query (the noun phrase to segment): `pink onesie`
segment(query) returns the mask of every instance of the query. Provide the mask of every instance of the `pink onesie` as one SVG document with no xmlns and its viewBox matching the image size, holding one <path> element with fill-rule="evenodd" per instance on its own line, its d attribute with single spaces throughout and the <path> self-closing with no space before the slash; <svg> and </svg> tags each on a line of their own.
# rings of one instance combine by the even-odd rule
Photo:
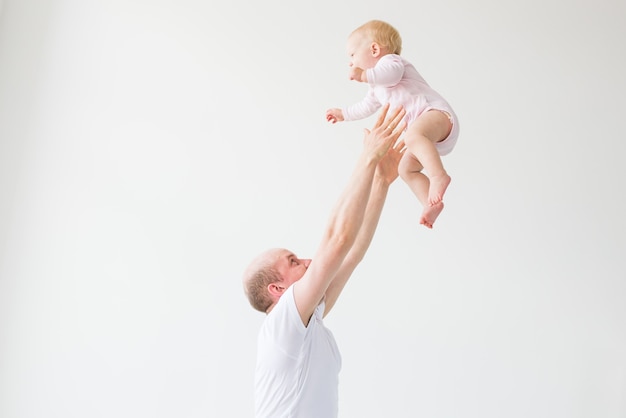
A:
<svg viewBox="0 0 626 418">
<path fill-rule="evenodd" d="M 389 54 L 382 57 L 377 63 L 375 67 L 366 70 L 369 87 L 367 95 L 360 101 L 343 109 L 343 116 L 346 121 L 363 119 L 373 114 L 385 103 L 390 103 L 390 109 L 402 105 L 407 112 L 405 119 L 408 125 L 424 112 L 430 110 L 440 110 L 447 113 L 452 123 L 452 130 L 446 139 L 436 144 L 440 155 L 445 155 L 451 152 L 455 145 L 459 134 L 459 125 L 457 117 L 450 105 L 442 96 L 429 86 L 412 64 L 397 54 Z"/>
</svg>

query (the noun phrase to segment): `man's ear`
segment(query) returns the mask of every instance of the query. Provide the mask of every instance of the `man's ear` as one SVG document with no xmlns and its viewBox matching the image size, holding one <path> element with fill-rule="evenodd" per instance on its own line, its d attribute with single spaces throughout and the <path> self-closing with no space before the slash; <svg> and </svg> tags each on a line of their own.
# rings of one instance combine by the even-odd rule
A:
<svg viewBox="0 0 626 418">
<path fill-rule="evenodd" d="M 285 289 L 285 287 L 281 286 L 280 283 L 270 283 L 267 288 L 270 295 L 274 297 L 279 297 L 284 293 Z"/>
<path fill-rule="evenodd" d="M 374 42 L 373 41 L 370 47 L 370 51 L 373 57 L 375 58 L 379 56 L 381 52 L 381 49 L 378 43 Z"/>
</svg>

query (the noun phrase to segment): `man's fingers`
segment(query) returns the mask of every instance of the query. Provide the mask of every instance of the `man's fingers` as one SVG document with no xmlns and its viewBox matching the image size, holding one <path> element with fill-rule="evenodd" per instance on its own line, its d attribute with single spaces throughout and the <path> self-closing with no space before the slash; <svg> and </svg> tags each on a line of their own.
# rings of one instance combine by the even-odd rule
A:
<svg viewBox="0 0 626 418">
<path fill-rule="evenodd" d="M 406 123 L 403 123 L 401 129 L 398 129 L 395 133 L 394 131 L 399 125 L 402 120 L 406 114 L 406 111 L 401 107 L 397 107 L 389 117 L 389 120 L 385 122 L 383 127 L 384 131 L 395 134 L 397 132 L 402 132 L 406 126 Z"/>
<path fill-rule="evenodd" d="M 395 108 L 392 113 L 388 115 L 390 104 L 386 103 L 381 110 L 373 129 L 381 128 L 381 127 L 385 130 L 393 130 L 400 122 L 406 113 L 406 112 L 402 106 Z"/>
<path fill-rule="evenodd" d="M 404 141 L 405 140 L 400 140 L 394 147 L 394 149 L 398 150 L 401 154 L 402 153 L 406 150 L 406 145 Z"/>
<path fill-rule="evenodd" d="M 388 103 L 383 106 L 383 107 L 375 124 L 374 129 L 380 127 L 384 122 L 390 105 Z"/>
<path fill-rule="evenodd" d="M 403 108 L 399 108 L 392 116 L 393 118 L 390 123 L 390 125 L 393 129 L 397 127 L 405 116 L 406 112 Z"/>
</svg>

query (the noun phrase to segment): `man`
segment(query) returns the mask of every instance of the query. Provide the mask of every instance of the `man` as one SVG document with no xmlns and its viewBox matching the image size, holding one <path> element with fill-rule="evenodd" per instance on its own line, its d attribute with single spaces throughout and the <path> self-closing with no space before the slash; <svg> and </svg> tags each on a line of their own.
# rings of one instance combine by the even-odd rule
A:
<svg viewBox="0 0 626 418">
<path fill-rule="evenodd" d="M 304 417 L 319 418 L 336 417 L 338 412 L 338 375 L 341 364 L 341 358 L 332 334 L 323 324 L 323 318 L 332 308 L 350 276 L 367 251 L 378 223 L 390 184 L 398 177 L 398 165 L 405 145 L 401 142 L 394 146 L 407 124 L 400 122 L 406 113 L 402 108 L 396 109 L 387 119 L 388 105 L 383 108 L 372 131 L 366 130 L 363 149 L 350 179 L 331 214 L 320 244 L 313 259 L 301 259 L 286 249 L 275 248 L 262 253 L 246 269 L 243 280 L 245 292 L 253 308 L 268 314 L 259 333 L 255 387 L 255 414 L 257 418 Z"/>
</svg>

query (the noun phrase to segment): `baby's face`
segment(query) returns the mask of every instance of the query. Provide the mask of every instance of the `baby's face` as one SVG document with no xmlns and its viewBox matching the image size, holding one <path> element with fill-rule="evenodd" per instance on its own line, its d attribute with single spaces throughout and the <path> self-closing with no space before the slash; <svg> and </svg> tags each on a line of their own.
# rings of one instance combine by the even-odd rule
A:
<svg viewBox="0 0 626 418">
<path fill-rule="evenodd" d="M 349 59 L 349 67 L 357 67 L 363 69 L 373 68 L 378 60 L 373 56 L 371 46 L 373 42 L 361 33 L 354 33 L 349 36 L 347 43 L 347 51 Z"/>
</svg>

